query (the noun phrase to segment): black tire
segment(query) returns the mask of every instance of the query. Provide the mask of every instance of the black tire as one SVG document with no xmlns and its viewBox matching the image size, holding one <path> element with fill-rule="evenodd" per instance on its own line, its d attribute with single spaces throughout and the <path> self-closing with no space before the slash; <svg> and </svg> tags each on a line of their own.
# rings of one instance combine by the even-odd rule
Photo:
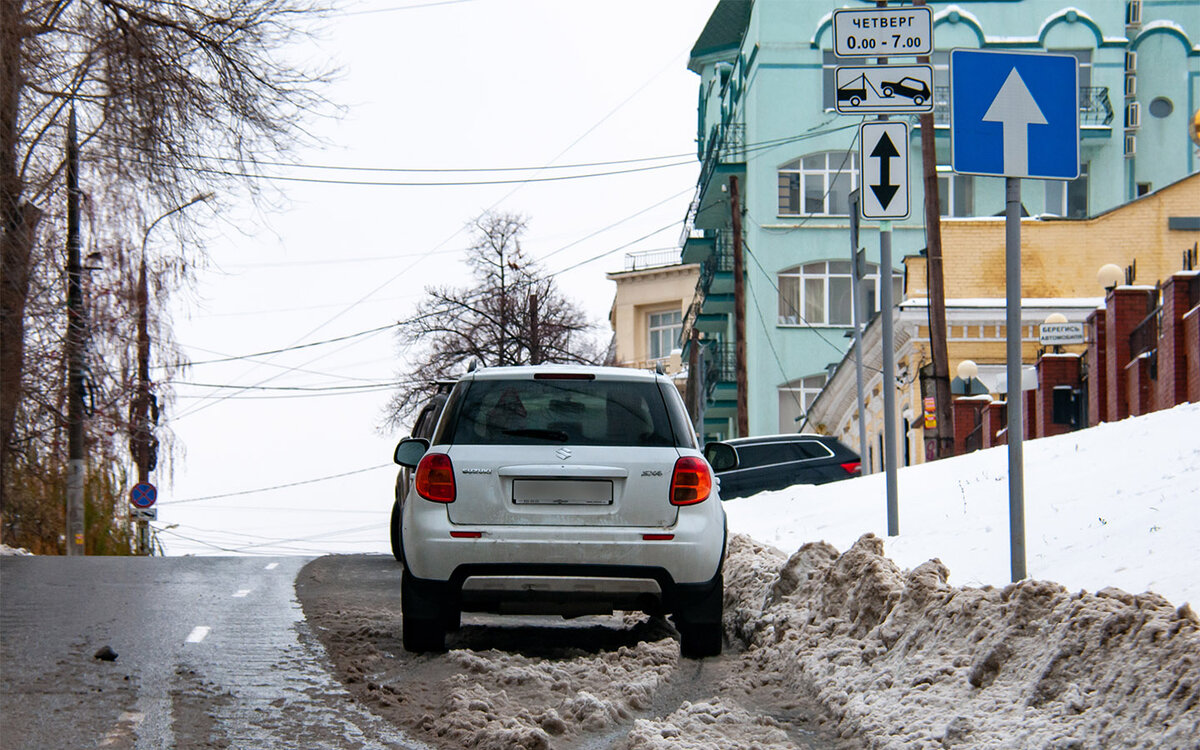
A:
<svg viewBox="0 0 1200 750">
<path fill-rule="evenodd" d="M 438 619 L 413 618 L 403 614 L 402 619 L 402 642 L 405 650 L 414 653 L 439 653 L 445 651 L 445 623 Z"/>
<path fill-rule="evenodd" d="M 676 627 L 680 634 L 680 646 L 681 656 L 688 658 L 699 658 L 715 656 L 721 654 L 723 635 L 722 624 L 718 623 L 686 624 L 680 624 Z"/>
<path fill-rule="evenodd" d="M 885 86 L 882 91 L 882 96 L 889 98 L 894 95 L 894 90 L 890 87 Z"/>
<path fill-rule="evenodd" d="M 921 106 L 925 100 L 923 96 L 918 95 L 913 98 L 914 105 Z"/>
<path fill-rule="evenodd" d="M 448 622 L 447 612 L 434 593 L 414 579 L 405 568 L 401 581 L 402 641 L 405 650 L 415 653 L 438 652 L 445 651 L 445 639 Z"/>
<path fill-rule="evenodd" d="M 390 525 L 390 538 L 392 554 L 397 561 L 403 563 L 403 550 L 400 523 L 401 525 L 401 513 L 402 507 L 398 498 L 394 503 L 391 514 Z"/>
<path fill-rule="evenodd" d="M 858 107 L 861 103 L 862 100 L 857 96 L 852 96 L 850 100 L 851 107 Z"/>
<path fill-rule="evenodd" d="M 699 596 L 680 603 L 673 616 L 675 626 L 680 635 L 680 645 L 681 655 L 686 658 L 699 658 L 720 655 L 723 643 L 723 577 L 718 575 L 713 586 Z"/>
</svg>

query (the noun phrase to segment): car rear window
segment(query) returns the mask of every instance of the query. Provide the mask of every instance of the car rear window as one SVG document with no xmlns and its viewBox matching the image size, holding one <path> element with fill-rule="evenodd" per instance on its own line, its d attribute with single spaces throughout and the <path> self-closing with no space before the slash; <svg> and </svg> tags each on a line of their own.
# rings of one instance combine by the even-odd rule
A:
<svg viewBox="0 0 1200 750">
<path fill-rule="evenodd" d="M 543 380 L 503 380 L 481 379 L 470 383 L 454 405 L 447 432 L 450 442 L 456 444 L 536 445 L 557 444 L 618 446 L 677 446 L 664 399 L 655 382 L 547 379 Z"/>
<path fill-rule="evenodd" d="M 807 440 L 803 441 L 763 443 L 736 446 L 739 462 L 739 468 L 745 468 L 827 457 L 833 455 L 831 451 L 819 441 Z"/>
</svg>

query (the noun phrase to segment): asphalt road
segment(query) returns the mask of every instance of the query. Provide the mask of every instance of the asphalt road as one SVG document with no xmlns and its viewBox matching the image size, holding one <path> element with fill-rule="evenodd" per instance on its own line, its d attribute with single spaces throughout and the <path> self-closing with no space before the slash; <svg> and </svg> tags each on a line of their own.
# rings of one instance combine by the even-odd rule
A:
<svg viewBox="0 0 1200 750">
<path fill-rule="evenodd" d="M 324 653 L 307 626 L 295 598 L 294 583 L 304 558 L 112 558 L 0 557 L 0 747 L 5 748 L 255 748 L 315 747 L 332 748 L 422 748 L 357 703 L 328 672 Z M 107 662 L 92 655 L 106 645 L 119 655 Z"/>
</svg>

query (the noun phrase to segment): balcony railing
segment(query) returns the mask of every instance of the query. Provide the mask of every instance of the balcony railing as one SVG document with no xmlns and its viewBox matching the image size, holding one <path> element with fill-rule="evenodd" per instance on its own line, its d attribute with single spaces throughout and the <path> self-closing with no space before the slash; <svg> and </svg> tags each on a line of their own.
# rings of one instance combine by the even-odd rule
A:
<svg viewBox="0 0 1200 750">
<path fill-rule="evenodd" d="M 633 271 L 666 266 L 678 265 L 680 261 L 680 251 L 675 248 L 669 248 L 631 253 L 625 254 L 625 271 Z"/>
<path fill-rule="evenodd" d="M 1079 91 L 1080 113 L 1080 126 L 1110 126 L 1115 114 L 1108 93 L 1108 87 L 1092 86 L 1090 87 L 1081 87 Z M 934 124 L 944 126 L 950 124 L 950 86 L 934 86 Z"/>
<path fill-rule="evenodd" d="M 736 349 L 734 344 L 721 342 L 716 342 L 706 346 L 705 353 L 707 390 L 710 395 L 716 384 L 735 382 L 736 378 Z"/>
</svg>

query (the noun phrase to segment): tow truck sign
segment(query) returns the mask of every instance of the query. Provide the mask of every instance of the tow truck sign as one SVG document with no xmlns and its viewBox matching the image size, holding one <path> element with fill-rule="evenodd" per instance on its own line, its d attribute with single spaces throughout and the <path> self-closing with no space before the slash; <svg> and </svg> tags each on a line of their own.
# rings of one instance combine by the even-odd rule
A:
<svg viewBox="0 0 1200 750">
<path fill-rule="evenodd" d="M 840 66 L 835 69 L 836 89 L 836 110 L 842 114 L 877 114 L 930 112 L 933 108 L 933 70 L 931 65 L 897 65 L 893 66 Z"/>
<path fill-rule="evenodd" d="M 932 53 L 932 10 L 926 6 L 915 7 L 864 9 L 841 9 L 833 11 L 834 54 L 840 57 L 928 55 Z"/>
</svg>

